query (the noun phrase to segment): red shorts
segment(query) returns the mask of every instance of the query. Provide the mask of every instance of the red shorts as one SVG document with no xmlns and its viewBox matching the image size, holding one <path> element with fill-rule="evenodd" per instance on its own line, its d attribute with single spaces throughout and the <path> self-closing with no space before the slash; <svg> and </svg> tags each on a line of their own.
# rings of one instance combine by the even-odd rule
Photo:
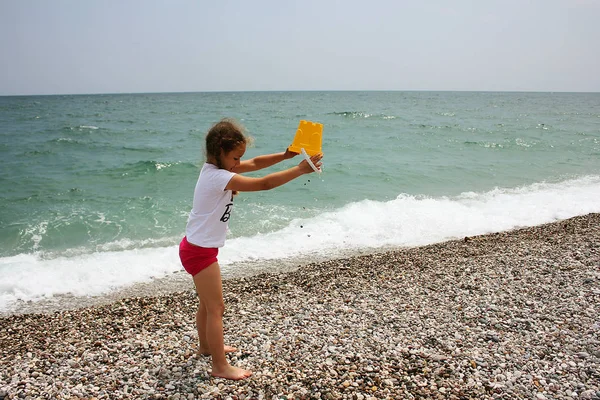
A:
<svg viewBox="0 0 600 400">
<path fill-rule="evenodd" d="M 180 243 L 179 248 L 179 255 L 183 266 L 187 272 L 193 276 L 217 261 L 218 248 L 207 248 L 194 245 L 189 243 L 185 236 Z"/>
</svg>

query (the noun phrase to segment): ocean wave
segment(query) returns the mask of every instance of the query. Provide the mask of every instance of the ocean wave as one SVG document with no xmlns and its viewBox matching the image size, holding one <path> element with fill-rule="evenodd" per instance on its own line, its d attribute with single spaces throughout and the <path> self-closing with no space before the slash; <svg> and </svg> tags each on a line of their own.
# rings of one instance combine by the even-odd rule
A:
<svg viewBox="0 0 600 400">
<path fill-rule="evenodd" d="M 86 296 L 101 295 L 117 288 L 140 282 L 152 280 L 154 276 L 164 276 L 181 269 L 175 248 L 149 248 L 141 253 L 138 249 L 125 251 L 96 253 L 75 257 L 63 257 L 45 260 L 34 254 L 23 254 L 12 257 L 0 258 L 0 273 L 2 277 L 0 288 L 0 311 L 10 311 L 18 301 L 36 301 L 62 294 L 68 294 L 76 296 Z M 33 275 L 37 279 L 29 279 Z"/>
<path fill-rule="evenodd" d="M 309 217 L 295 217 L 283 228 L 250 236 L 230 238 L 220 253 L 219 260 L 225 270 L 231 271 L 245 264 L 262 265 L 287 264 L 309 259 L 338 257 L 349 252 L 360 252 L 397 247 L 418 246 L 453 239 L 537 225 L 600 211 L 600 176 L 585 176 L 558 182 L 541 182 L 526 186 L 511 188 L 498 188 L 485 192 L 465 192 L 457 196 L 430 197 L 401 194 L 389 201 L 364 200 L 351 203 L 331 211 L 324 211 Z M 122 287 L 181 271 L 175 238 L 166 236 L 164 238 L 137 240 L 122 239 L 97 247 L 95 252 L 82 254 L 75 251 L 48 259 L 39 253 L 0 257 L 0 310 L 8 310 L 18 301 L 35 301 L 59 294 L 72 294 L 78 296 L 98 295 Z M 50 227 L 43 223 L 31 228 L 30 234 L 38 241 Z M 36 275 L 36 281 L 25 278 Z"/>
<path fill-rule="evenodd" d="M 367 249 L 394 246 L 419 246 L 451 239 L 513 229 L 526 226 L 533 226 L 581 215 L 600 211 L 600 176 L 586 176 L 555 183 L 542 182 L 517 188 L 499 188 L 486 192 L 465 192 L 457 196 L 430 197 L 401 194 L 394 200 L 386 201 L 363 200 L 349 204 L 337 210 L 322 213 L 314 217 L 294 220 L 285 228 L 275 232 L 252 237 L 231 239 L 220 254 L 224 263 L 244 262 L 251 260 L 273 259 L 307 255 L 313 253 L 334 256 L 338 249 Z"/>
<path fill-rule="evenodd" d="M 460 126 L 456 125 L 442 125 L 428 124 L 420 123 L 418 124 L 411 124 L 408 126 L 415 127 L 420 129 L 435 130 L 449 130 L 456 129 L 460 130 Z"/>
<path fill-rule="evenodd" d="M 53 143 L 58 143 L 77 144 L 82 144 L 87 145 L 88 143 L 89 142 L 80 141 L 76 139 L 64 137 L 59 137 L 61 138 L 56 138 L 48 141 L 48 142 Z"/>
<path fill-rule="evenodd" d="M 362 118 L 365 119 L 369 118 L 374 119 L 380 119 L 385 120 L 394 119 L 398 118 L 396 116 L 379 113 L 374 113 L 376 114 L 360 111 L 344 111 L 342 112 L 336 112 L 326 114 L 328 115 L 333 115 L 340 116 L 353 119 L 358 119 Z"/>
<path fill-rule="evenodd" d="M 65 126 L 61 129 L 64 131 L 92 131 L 102 129 L 98 127 L 91 125 L 80 125 L 76 126 Z"/>
<path fill-rule="evenodd" d="M 193 163 L 176 161 L 177 162 L 148 160 L 146 161 L 139 161 L 135 163 L 129 163 L 117 168 L 112 168 L 101 171 L 97 174 L 118 177 L 137 177 L 142 175 L 167 173 L 170 175 L 176 175 L 180 173 L 187 173 L 192 170 L 199 171 L 199 166 Z"/>
<path fill-rule="evenodd" d="M 466 145 L 473 146 L 480 146 L 486 148 L 497 148 L 501 149 L 506 147 L 506 144 L 497 143 L 493 142 L 481 141 L 466 141 L 462 142 Z"/>
<path fill-rule="evenodd" d="M 45 143 L 55 146 L 71 146 L 74 148 L 100 149 L 105 148 L 110 149 L 110 152 L 114 150 L 113 146 L 107 143 L 101 143 L 95 142 L 86 137 L 73 138 L 71 137 L 61 137 L 49 140 Z"/>
<path fill-rule="evenodd" d="M 163 148 L 146 146 L 134 147 L 128 145 L 122 146 L 118 146 L 110 141 L 96 141 L 88 137 L 61 137 L 57 138 L 51 139 L 45 143 L 67 146 L 65 145 L 82 146 L 91 149 L 105 149 L 112 153 L 116 151 L 123 150 L 128 152 L 151 153 L 160 153 L 165 152 Z M 54 153 L 50 149 L 46 152 Z M 37 152 L 32 154 L 38 154 Z M 25 154 L 32 153 L 29 152 Z"/>
<path fill-rule="evenodd" d="M 122 149 L 128 151 L 134 152 L 153 153 L 161 153 L 165 150 L 161 148 L 145 147 L 135 147 L 123 146 Z"/>
<path fill-rule="evenodd" d="M 54 154 L 56 153 L 50 150 L 30 150 L 32 151 L 27 151 L 23 153 L 23 155 L 28 156 L 34 156 L 47 155 Z"/>
<path fill-rule="evenodd" d="M 141 161 L 133 164 L 128 164 L 133 170 L 137 170 L 156 171 L 166 170 L 170 168 L 176 169 L 181 168 L 197 168 L 196 164 L 184 162 L 151 161 Z"/>
</svg>

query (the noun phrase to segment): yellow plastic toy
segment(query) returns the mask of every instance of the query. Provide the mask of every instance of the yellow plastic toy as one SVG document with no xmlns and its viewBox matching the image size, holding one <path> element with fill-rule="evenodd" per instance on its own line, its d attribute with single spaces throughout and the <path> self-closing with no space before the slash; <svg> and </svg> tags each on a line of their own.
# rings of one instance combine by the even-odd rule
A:
<svg viewBox="0 0 600 400">
<path fill-rule="evenodd" d="M 301 153 L 301 149 L 304 149 L 307 154 L 311 156 L 322 152 L 322 137 L 323 125 L 319 123 L 303 120 L 300 121 L 300 122 L 292 144 L 288 148 L 289 150 L 296 153 Z"/>
</svg>

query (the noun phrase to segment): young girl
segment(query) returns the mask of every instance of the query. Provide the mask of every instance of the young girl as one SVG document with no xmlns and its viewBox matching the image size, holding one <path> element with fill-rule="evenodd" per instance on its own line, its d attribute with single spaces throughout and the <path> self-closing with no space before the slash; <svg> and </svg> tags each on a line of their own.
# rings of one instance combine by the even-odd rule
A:
<svg viewBox="0 0 600 400">
<path fill-rule="evenodd" d="M 223 119 L 210 129 L 206 137 L 206 161 L 201 170 L 194 192 L 193 205 L 186 228 L 186 236 L 182 239 L 179 249 L 180 259 L 186 271 L 192 275 L 199 299 L 196 321 L 199 339 L 199 353 L 212 356 L 212 376 L 236 380 L 247 378 L 251 375 L 251 371 L 231 366 L 225 357 L 225 353 L 238 350 L 224 344 L 222 316 L 224 312 L 224 306 L 220 268 L 217 260 L 218 248 L 224 245 L 227 229 L 233 206 L 233 195 L 240 191 L 256 191 L 273 189 L 305 174 L 313 172 L 311 166 L 304 160 L 296 166 L 258 178 L 242 176 L 241 173 L 259 170 L 298 155 L 287 150 L 281 153 L 260 156 L 247 160 L 241 160 L 246 150 L 247 139 L 244 135 L 242 127 L 232 120 Z M 310 157 L 315 166 L 320 167 L 322 154 Z"/>
</svg>

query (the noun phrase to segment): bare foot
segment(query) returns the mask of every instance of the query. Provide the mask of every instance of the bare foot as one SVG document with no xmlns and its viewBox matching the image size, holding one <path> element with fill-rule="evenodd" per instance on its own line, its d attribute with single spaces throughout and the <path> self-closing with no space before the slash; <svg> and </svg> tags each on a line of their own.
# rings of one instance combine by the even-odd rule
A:
<svg viewBox="0 0 600 400">
<path fill-rule="evenodd" d="M 252 375 L 252 371 L 236 367 L 229 365 L 228 364 L 225 368 L 217 370 L 213 367 L 213 371 L 211 371 L 211 376 L 215 377 L 228 379 L 233 380 L 240 380 L 248 378 Z"/>
<path fill-rule="evenodd" d="M 201 355 L 206 356 L 211 355 L 210 350 L 207 348 L 200 347 L 198 350 L 198 355 Z M 226 353 L 230 353 L 235 352 L 238 350 L 237 348 L 225 345 L 224 348 L 224 352 Z"/>
</svg>

